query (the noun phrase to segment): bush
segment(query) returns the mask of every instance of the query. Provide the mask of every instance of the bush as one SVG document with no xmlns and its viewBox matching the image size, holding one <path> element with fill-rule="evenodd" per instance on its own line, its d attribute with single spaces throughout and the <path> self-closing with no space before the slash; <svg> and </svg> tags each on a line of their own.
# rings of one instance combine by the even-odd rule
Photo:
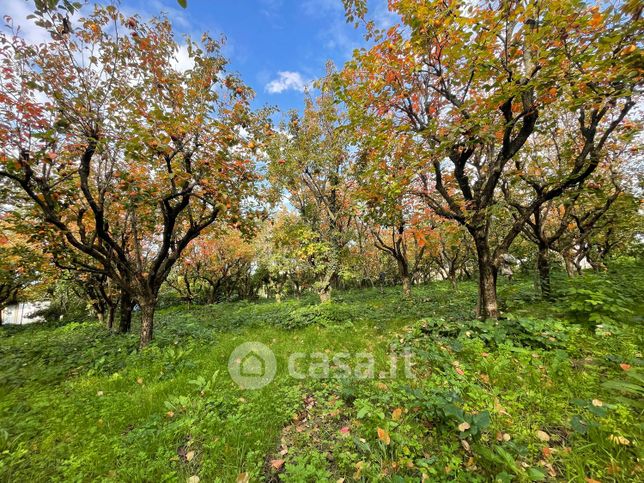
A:
<svg viewBox="0 0 644 483">
<path fill-rule="evenodd" d="M 418 322 L 421 332 L 433 338 L 439 338 L 456 339 L 462 337 L 481 339 L 485 344 L 494 346 L 511 341 L 514 345 L 533 348 L 548 348 L 560 346 L 567 339 L 569 330 L 561 321 L 546 319 L 534 319 L 523 317 L 514 317 L 510 316 L 504 320 L 490 320 L 448 321 L 440 318 L 424 319 Z"/>
<path fill-rule="evenodd" d="M 320 304 L 322 305 L 305 306 L 294 310 L 287 315 L 283 320 L 277 323 L 287 329 L 296 329 L 314 325 L 328 326 L 349 323 L 353 322 L 356 318 L 350 307 L 343 304 Z"/>
<path fill-rule="evenodd" d="M 595 328 L 600 325 L 610 325 L 627 322 L 631 319 L 633 312 L 629 307 L 633 305 L 633 300 L 624 293 L 621 284 L 616 283 L 605 276 L 594 274 L 586 274 L 582 276 L 569 279 L 561 297 L 560 306 L 565 316 L 575 322 Z"/>
</svg>

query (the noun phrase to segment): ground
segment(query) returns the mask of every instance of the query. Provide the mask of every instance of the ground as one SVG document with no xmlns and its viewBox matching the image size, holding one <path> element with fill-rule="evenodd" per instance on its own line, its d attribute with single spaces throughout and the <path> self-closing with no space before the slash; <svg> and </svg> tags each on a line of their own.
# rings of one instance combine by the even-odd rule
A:
<svg viewBox="0 0 644 483">
<path fill-rule="evenodd" d="M 314 297 L 282 302 L 241 302 L 199 307 L 175 306 L 159 310 L 154 344 L 138 352 L 136 335 L 110 335 L 95 322 L 0 329 L 0 481 L 88 480 L 149 481 L 290 481 L 509 481 L 633 481 L 641 478 L 642 345 L 640 292 L 641 268 L 624 279 L 590 275 L 571 284 L 559 279 L 559 302 L 540 302 L 530 276 L 500 283 L 504 317 L 497 323 L 473 321 L 476 286 L 464 282 L 455 290 L 441 281 L 414 288 L 413 301 L 402 300 L 398 287 L 338 292 L 332 305 L 316 307 Z M 228 374 L 228 359 L 235 346 L 248 341 L 264 342 L 277 356 L 277 376 L 260 390 L 241 390 Z M 287 373 L 288 356 L 296 351 L 326 354 L 349 353 L 348 364 L 354 369 L 362 352 L 375 354 L 376 378 L 344 377 L 347 373 L 332 365 L 329 378 L 293 378 Z M 413 380 L 404 375 L 401 362 L 394 377 L 380 378 L 381 372 L 388 372 L 391 354 L 401 355 L 411 350 Z M 587 314 L 600 314 L 602 325 L 596 328 Z M 598 308 L 583 313 L 592 299 Z"/>
</svg>

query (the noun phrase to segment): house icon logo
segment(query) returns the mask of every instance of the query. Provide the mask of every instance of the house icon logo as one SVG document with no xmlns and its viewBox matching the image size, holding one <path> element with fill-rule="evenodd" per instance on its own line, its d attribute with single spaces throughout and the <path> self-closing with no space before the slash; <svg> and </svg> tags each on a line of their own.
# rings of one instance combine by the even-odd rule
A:
<svg viewBox="0 0 644 483">
<path fill-rule="evenodd" d="M 246 342 L 236 347 L 230 355 L 228 363 L 228 369 L 232 379 L 243 389 L 259 389 L 271 382 L 275 375 L 276 371 L 276 359 L 274 353 L 264 344 L 257 342 Z"/>
</svg>

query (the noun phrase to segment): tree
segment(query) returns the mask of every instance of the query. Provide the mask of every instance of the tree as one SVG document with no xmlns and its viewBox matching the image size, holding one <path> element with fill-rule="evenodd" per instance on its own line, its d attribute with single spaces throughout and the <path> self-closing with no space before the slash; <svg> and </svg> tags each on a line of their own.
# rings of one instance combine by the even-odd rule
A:
<svg viewBox="0 0 644 483">
<path fill-rule="evenodd" d="M 9 305 L 20 301 L 24 297 L 46 283 L 49 269 L 46 258 L 43 254 L 32 248 L 27 238 L 15 232 L 5 218 L 0 221 L 0 325 L 2 325 L 2 311 Z"/>
<path fill-rule="evenodd" d="M 348 132 L 343 127 L 345 116 L 339 109 L 330 92 L 324 90 L 316 100 L 307 95 L 303 115 L 292 112 L 288 123 L 282 126 L 282 132 L 276 139 L 270 153 L 270 164 L 269 171 L 271 180 L 277 189 L 286 192 L 291 205 L 297 209 L 301 217 L 316 236 L 317 249 L 310 259 L 318 276 L 317 289 L 321 302 L 331 301 L 332 286 L 339 276 L 341 252 L 347 241 L 347 232 L 353 216 L 352 190 L 354 186 L 350 177 L 351 152 Z"/>
<path fill-rule="evenodd" d="M 357 186 L 356 195 L 360 201 L 361 214 L 370 228 L 376 248 L 394 259 L 397 265 L 405 297 L 410 297 L 413 277 L 425 252 L 427 228 L 422 226 L 422 208 L 411 194 L 410 187 L 413 176 L 412 164 L 414 144 L 406 137 L 385 136 L 378 132 L 368 133 L 363 131 L 358 135 L 362 142 L 359 158 L 355 168 Z"/>
<path fill-rule="evenodd" d="M 571 113 L 545 110 L 542 116 L 542 125 L 526 143 L 526 149 L 516 157 L 515 164 L 518 176 L 511 185 L 507 180 L 502 183 L 502 190 L 515 220 L 521 220 L 528 210 L 533 211 L 522 230 L 525 237 L 537 246 L 537 267 L 542 295 L 547 299 L 550 295 L 550 270 L 549 253 L 557 242 L 566 233 L 568 225 L 572 222 L 575 206 L 590 193 L 595 200 L 600 190 L 604 196 L 600 202 L 607 210 L 623 190 L 625 170 L 638 151 L 632 140 L 637 132 L 636 124 L 627 121 L 617 126 L 598 155 L 597 165 L 587 177 L 580 181 L 576 189 L 563 191 L 560 196 L 547 200 L 541 195 L 558 186 L 561 179 L 566 180 L 566 174 L 571 170 L 578 156 L 580 139 L 575 128 L 577 121 Z M 547 122 L 546 116 L 550 116 L 550 123 Z"/>
<path fill-rule="evenodd" d="M 135 17 L 126 17 L 113 6 L 99 7 L 74 30 L 64 28 L 49 44 L 30 46 L 15 32 L 0 36 L 0 141 L 0 176 L 10 180 L 30 198 L 35 214 L 57 232 L 67 248 L 92 259 L 90 271 L 110 277 L 126 297 L 140 304 L 142 317 L 140 341 L 142 347 L 152 340 L 154 312 L 159 289 L 188 244 L 217 219 L 236 225 L 245 224 L 257 203 L 257 176 L 251 154 L 258 144 L 253 135 L 266 123 L 250 111 L 248 102 L 252 92 L 236 77 L 227 73 L 219 42 L 204 37 L 202 47 L 188 39 L 188 53 L 193 67 L 179 71 L 175 57 L 178 48 L 167 19 L 155 19 L 146 24 Z"/>
<path fill-rule="evenodd" d="M 417 192 L 436 213 L 467 228 L 476 248 L 479 277 L 478 316 L 495 318 L 499 314 L 496 290 L 497 273 L 506 252 L 537 207 L 579 186 L 598 166 L 605 143 L 630 111 L 642 79 L 641 63 L 639 10 L 590 7 L 576 1 L 543 2 L 531 0 L 501 1 L 481 4 L 439 0 L 428 1 L 395 0 L 389 6 L 401 16 L 404 27 L 396 26 L 385 33 L 370 30 L 377 41 L 375 47 L 357 53 L 340 76 L 339 93 L 349 106 L 356 123 L 378 125 L 381 131 L 411 138 L 417 145 L 416 173 L 423 187 Z M 526 208 L 513 222 L 507 224 L 500 187 L 521 178 L 515 162 L 530 136 L 541 127 L 543 109 L 577 113 L 575 154 L 567 172 L 526 204 Z M 347 1 L 352 16 L 364 14 L 365 2 Z"/>
<path fill-rule="evenodd" d="M 183 296 L 186 301 L 202 300 L 206 303 L 213 304 L 229 298 L 235 287 L 242 293 L 243 289 L 239 285 L 244 282 L 245 276 L 249 271 L 255 253 L 252 244 L 243 238 L 239 231 L 231 230 L 227 227 L 219 227 L 215 226 L 193 243 L 184 254 L 180 263 L 175 267 L 173 275 L 168 280 L 168 284 Z"/>
</svg>

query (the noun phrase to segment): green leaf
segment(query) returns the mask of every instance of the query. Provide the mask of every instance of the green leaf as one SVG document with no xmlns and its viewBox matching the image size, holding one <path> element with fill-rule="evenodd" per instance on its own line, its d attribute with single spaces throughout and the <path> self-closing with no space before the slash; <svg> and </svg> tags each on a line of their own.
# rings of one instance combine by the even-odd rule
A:
<svg viewBox="0 0 644 483">
<path fill-rule="evenodd" d="M 182 8 L 187 8 L 187 0 L 177 0 L 179 4 Z"/>
<path fill-rule="evenodd" d="M 529 468 L 527 472 L 528 473 L 528 477 L 533 481 L 541 481 L 545 480 L 545 475 L 542 471 L 535 468 Z"/>
</svg>

